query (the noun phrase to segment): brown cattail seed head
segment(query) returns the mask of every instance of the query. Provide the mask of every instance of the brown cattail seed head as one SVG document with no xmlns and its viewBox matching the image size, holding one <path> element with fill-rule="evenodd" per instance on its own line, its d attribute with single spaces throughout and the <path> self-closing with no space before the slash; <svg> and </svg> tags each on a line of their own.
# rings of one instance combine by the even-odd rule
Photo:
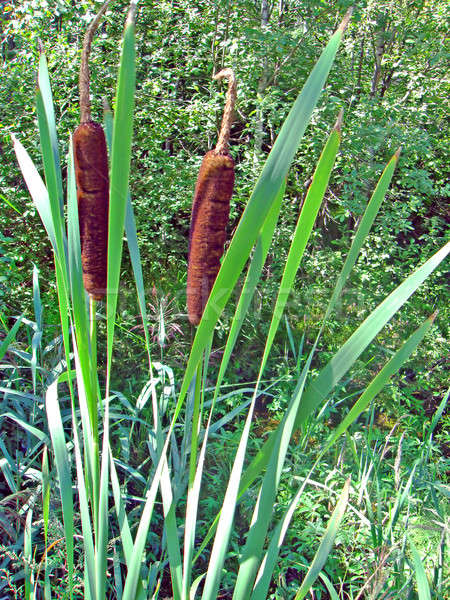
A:
<svg viewBox="0 0 450 600">
<path fill-rule="evenodd" d="M 81 124 L 76 129 L 73 136 L 73 148 L 78 207 L 82 266 L 84 287 L 94 300 L 99 300 L 104 296 L 107 284 L 107 259 L 109 191 L 108 163 L 105 136 L 101 125 L 92 121 L 90 107 L 90 83 L 89 58 L 93 37 L 101 19 L 111 0 L 106 0 L 89 26 L 84 37 L 79 79 Z"/>
<path fill-rule="evenodd" d="M 195 190 L 192 211 L 189 244 L 189 258 L 187 282 L 187 302 L 189 321 L 194 325 L 198 325 L 218 272 L 226 238 L 226 227 L 229 216 L 230 199 L 232 195 L 234 183 L 234 162 L 231 156 L 227 154 L 216 154 L 215 150 L 211 150 L 204 156 L 199 173 Z"/>
<path fill-rule="evenodd" d="M 77 192 L 83 277 L 84 288 L 97 301 L 104 296 L 107 283 L 108 206 L 109 202 L 109 183 L 107 153 L 105 136 L 101 125 L 92 121 L 88 121 L 79 125 L 73 134 L 73 149 Z"/>
<path fill-rule="evenodd" d="M 234 183 L 234 162 L 228 151 L 228 146 L 236 96 L 236 79 L 233 70 L 228 67 L 216 75 L 214 79 L 228 79 L 228 87 L 222 123 L 216 148 L 206 153 L 202 162 L 197 181 L 193 200 L 189 241 L 189 257 L 187 283 L 187 304 L 189 321 L 194 325 L 198 325 L 218 273 L 226 239 L 226 227 L 229 216 L 229 209 Z"/>
</svg>

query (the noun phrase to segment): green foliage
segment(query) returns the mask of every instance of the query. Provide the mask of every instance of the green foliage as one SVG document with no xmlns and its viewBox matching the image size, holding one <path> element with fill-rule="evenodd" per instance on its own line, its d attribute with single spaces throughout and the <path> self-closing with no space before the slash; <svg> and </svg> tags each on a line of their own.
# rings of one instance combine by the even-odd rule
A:
<svg viewBox="0 0 450 600">
<path fill-rule="evenodd" d="M 2 8 L 2 59 L 9 73 L 0 84 L 2 217 L 2 362 L 1 419 L 8 437 L 0 437 L 5 497 L 0 503 L 0 522 L 5 531 L 2 591 L 32 599 L 35 581 L 45 592 L 72 598 L 143 598 L 146 589 L 185 598 L 199 586 L 204 598 L 216 598 L 219 585 L 236 598 L 303 597 L 313 583 L 319 599 L 339 585 L 341 594 L 414 593 L 413 573 L 420 598 L 444 587 L 448 574 L 442 564 L 421 563 L 426 552 L 444 549 L 446 521 L 439 425 L 446 403 L 441 365 L 447 314 L 422 322 L 443 301 L 445 290 L 441 261 L 445 229 L 443 160 L 444 148 L 442 91 L 445 54 L 439 41 L 446 29 L 442 2 L 392 7 L 390 3 L 359 3 L 336 67 L 311 118 L 315 128 L 297 146 L 323 82 L 316 72 L 288 118 L 288 110 L 336 25 L 333 14 L 345 10 L 347 2 L 278 3 L 269 14 L 249 2 L 142 5 L 138 15 L 136 91 L 134 95 L 134 31 L 128 26 L 123 47 L 112 154 L 113 208 L 110 222 L 109 285 L 114 291 L 105 309 L 91 304 L 91 319 L 106 313 L 106 323 L 99 323 L 98 367 L 95 331 L 90 330 L 79 268 L 78 220 L 71 158 L 66 163 L 67 135 L 77 122 L 77 44 L 94 12 L 91 3 L 80 1 L 76 11 L 57 0 L 24 2 L 19 6 Z M 237 160 L 237 185 L 230 229 L 236 232 L 192 347 L 184 317 L 184 267 L 191 196 L 201 156 L 213 143 L 224 99 L 211 85 L 211 75 L 226 63 L 234 66 L 240 83 L 238 115 L 232 134 L 232 151 Z M 94 112 L 99 114 L 102 94 L 112 100 L 121 28 L 110 15 L 94 44 L 92 59 Z M 54 126 L 45 59 L 40 57 L 37 112 L 47 191 L 27 153 L 39 156 L 32 98 L 39 36 L 48 54 L 57 116 Z M 383 167 L 399 144 L 404 146 L 397 177 L 370 233 L 380 202 L 367 199 Z M 346 110 L 343 145 L 321 207 L 341 133 L 333 130 L 327 168 L 321 161 L 307 196 L 305 185 L 324 145 L 327 128 L 342 105 Z M 9 134 L 20 133 L 16 148 L 21 168 L 53 246 L 58 287 L 53 285 L 53 262 L 20 178 L 15 175 Z M 419 533 L 432 500 L 432 514 L 443 526 L 427 544 L 409 525 L 411 515 Z M 428 330 L 426 345 L 384 391 L 377 411 L 372 400 L 409 357 Z M 133 103 L 135 110 L 130 183 L 138 227 L 139 253 L 127 189 Z M 330 520 L 331 509 L 350 474 L 353 480 L 344 530 L 336 532 L 347 502 L 348 483 Z M 230 293 L 256 243 L 241 299 Z M 124 221 L 133 270 L 120 264 Z M 31 278 L 19 267 L 32 259 L 41 266 L 41 290 L 36 268 Z M 382 176 L 381 203 L 396 163 L 395 157 Z M 63 183 L 67 191 L 67 239 L 61 208 Z M 287 122 L 258 180 L 258 172 L 283 123 Z M 277 228 L 285 174 L 294 159 Z M 329 67 L 339 39 L 335 34 L 324 63 Z M 217 515 L 219 527 L 212 550 L 206 548 Z M 33 304 L 34 320 L 13 316 Z M 396 311 L 433 271 L 406 309 Z M 59 171 L 56 129 L 64 140 Z M 214 313 L 214 301 L 227 303 L 223 317 Z M 14 501 L 18 526 L 6 525 Z M 246 448 L 254 459 L 241 478 Z M 67 576 L 67 589 L 58 589 L 53 580 Z M 59 481 L 60 497 L 49 490 L 49 481 Z M 60 315 L 63 338 L 52 339 Z M 335 446 L 336 438 L 349 427 L 345 444 Z M 145 364 L 152 354 L 161 360 L 150 365 L 150 381 Z M 58 570 L 59 557 L 67 559 L 68 573 Z M 278 327 L 285 308 L 287 333 Z M 308 238 L 319 207 L 318 229 Z M 69 320 L 75 324 L 75 346 L 70 337 Z M 253 410 L 257 413 L 256 431 L 250 432 Z M 144 283 L 153 291 L 146 307 Z M 242 206 L 252 196 L 237 230 Z M 49 467 L 45 459 L 47 446 L 53 448 Z M 97 376 L 107 366 L 106 384 Z M 162 509 L 154 502 L 160 488 Z M 344 408 L 347 417 L 334 429 Z M 76 372 L 67 367 L 75 355 Z M 300 204 L 302 211 L 291 243 Z"/>
</svg>

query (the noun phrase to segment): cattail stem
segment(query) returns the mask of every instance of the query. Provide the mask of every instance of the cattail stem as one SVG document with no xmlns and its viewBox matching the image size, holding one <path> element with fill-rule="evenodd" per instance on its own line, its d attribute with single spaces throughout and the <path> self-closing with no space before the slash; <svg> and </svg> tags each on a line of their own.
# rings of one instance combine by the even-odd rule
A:
<svg viewBox="0 0 450 600">
<path fill-rule="evenodd" d="M 89 297 L 90 321 L 90 330 L 89 334 L 90 340 L 91 362 L 92 389 L 96 394 L 97 388 L 97 329 L 96 306 L 96 300 L 91 294 Z"/>
<path fill-rule="evenodd" d="M 85 123 L 91 121 L 90 98 L 90 82 L 89 59 L 92 41 L 96 30 L 103 15 L 106 11 L 111 0 L 106 0 L 96 16 L 89 26 L 85 34 L 83 45 L 79 78 L 80 114 L 81 112 L 80 121 L 81 123 Z"/>
<path fill-rule="evenodd" d="M 235 74 L 231 68 L 227 68 L 222 70 L 214 76 L 213 80 L 228 79 L 228 87 L 221 127 L 217 144 L 214 150 L 215 153 L 224 155 L 228 153 L 228 146 L 230 135 L 231 126 L 234 119 L 234 107 L 236 102 L 237 92 L 237 87 Z"/>
<path fill-rule="evenodd" d="M 100 465 L 97 402 L 89 402 L 89 406 L 94 410 L 90 410 L 90 421 L 92 430 L 93 448 L 92 455 L 93 463 L 91 464 L 92 478 L 92 512 L 94 531 L 98 531 L 98 504 L 100 481 Z M 89 299 L 89 337 L 91 356 L 90 372 L 91 378 L 91 386 L 92 398 L 97 398 L 97 389 L 98 385 L 97 372 L 97 330 L 96 307 L 96 301 L 90 294 Z"/>
</svg>

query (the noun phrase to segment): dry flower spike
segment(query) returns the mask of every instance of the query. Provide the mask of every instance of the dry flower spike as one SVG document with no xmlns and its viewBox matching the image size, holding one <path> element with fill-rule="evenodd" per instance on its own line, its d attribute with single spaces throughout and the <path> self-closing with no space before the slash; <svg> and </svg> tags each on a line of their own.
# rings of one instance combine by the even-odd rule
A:
<svg viewBox="0 0 450 600">
<path fill-rule="evenodd" d="M 88 28 L 84 38 L 79 80 L 81 121 L 73 135 L 73 147 L 79 218 L 82 266 L 84 287 L 94 300 L 99 300 L 104 296 L 107 284 L 107 253 L 108 231 L 109 189 L 108 163 L 106 142 L 102 126 L 91 119 L 89 89 L 90 85 L 89 58 L 92 40 L 101 18 L 111 0 L 106 1 Z"/>
<path fill-rule="evenodd" d="M 198 325 L 218 272 L 226 238 L 226 228 L 229 217 L 229 209 L 234 183 L 234 162 L 228 150 L 228 144 L 236 97 L 236 80 L 232 69 L 228 68 L 219 72 L 213 79 L 228 78 L 228 88 L 225 107 L 218 142 L 214 149 L 206 153 L 201 165 L 194 193 L 189 240 L 189 252 L 187 286 L 187 304 L 189 321 L 194 325 Z"/>
</svg>

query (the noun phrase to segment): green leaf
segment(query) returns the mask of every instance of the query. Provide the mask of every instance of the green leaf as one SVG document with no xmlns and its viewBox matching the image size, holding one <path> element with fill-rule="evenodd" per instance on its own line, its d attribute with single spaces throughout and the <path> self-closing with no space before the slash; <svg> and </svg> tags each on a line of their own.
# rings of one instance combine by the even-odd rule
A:
<svg viewBox="0 0 450 600">
<path fill-rule="evenodd" d="M 26 184 L 35 206 L 38 212 L 56 255 L 61 258 L 58 253 L 58 247 L 53 216 L 50 204 L 49 195 L 44 183 L 28 153 L 20 142 L 12 135 L 14 148 L 19 165 Z"/>
<path fill-rule="evenodd" d="M 127 193 L 127 200 L 125 220 L 125 231 L 136 287 L 139 306 L 143 324 L 150 369 L 151 371 L 150 340 L 148 325 L 148 320 L 145 299 L 145 291 L 141 259 L 137 236 L 136 226 L 133 208 L 129 191 Z M 110 149 L 112 145 L 113 121 L 113 113 L 109 107 L 105 105 L 104 114 L 104 120 L 105 132 L 108 148 Z"/>
<path fill-rule="evenodd" d="M 217 379 L 213 401 L 213 405 L 216 400 L 236 342 L 245 317 L 247 313 L 257 285 L 260 278 L 273 237 L 281 206 L 285 191 L 286 183 L 285 179 L 271 208 L 258 236 L 256 245 L 244 283 L 230 328 Z"/>
<path fill-rule="evenodd" d="M 320 573 L 324 565 L 333 546 L 338 529 L 343 518 L 348 501 L 350 481 L 349 478 L 345 484 L 342 493 L 330 519 L 325 533 L 308 571 L 295 597 L 295 600 L 302 600 L 310 590 Z"/>
<path fill-rule="evenodd" d="M 332 434 L 320 454 L 322 457 L 336 441 L 369 405 L 376 396 L 384 387 L 392 376 L 399 371 L 402 366 L 416 349 L 432 325 L 436 316 L 435 312 L 415 331 L 387 363 L 370 383 L 358 400 Z"/>
<path fill-rule="evenodd" d="M 385 168 L 370 199 L 352 242 L 351 246 L 340 274 L 325 314 L 320 331 L 321 333 L 326 322 L 337 300 L 341 293 L 347 279 L 356 261 L 367 236 L 371 229 L 388 189 L 398 162 L 400 151 L 399 149 L 391 159 Z"/>
<path fill-rule="evenodd" d="M 411 539 L 408 536 L 408 540 L 410 547 L 413 560 L 414 571 L 417 584 L 417 588 L 418 596 L 419 600 L 431 600 L 431 593 L 427 576 L 420 555 Z"/>
<path fill-rule="evenodd" d="M 52 443 L 58 476 L 62 508 L 68 566 L 69 586 L 70 597 L 72 598 L 72 593 L 73 586 L 72 581 L 73 577 L 74 529 L 74 515 L 72 489 L 72 484 L 69 455 L 66 444 L 64 431 L 59 407 L 57 386 L 59 380 L 55 380 L 49 387 L 46 394 L 45 405 L 49 430 Z"/>
<path fill-rule="evenodd" d="M 450 241 L 419 268 L 410 275 L 371 313 L 321 371 L 318 376 L 305 390 L 295 424 L 297 430 L 314 410 L 320 406 L 323 401 L 342 377 L 351 367 L 363 351 L 398 310 L 446 257 L 450 250 Z M 250 485 L 267 464 L 274 446 L 276 432 L 273 432 L 270 437 L 255 457 L 245 472 L 241 483 L 240 494 Z"/>
<path fill-rule="evenodd" d="M 135 85 L 135 18 L 136 4 L 133 0 L 130 5 L 130 9 L 124 32 L 118 78 L 111 156 L 109 220 L 108 232 L 107 327 L 107 388 L 109 388 L 114 332 L 115 318 L 117 302 L 123 242 L 123 237 L 130 167 Z"/>
<path fill-rule="evenodd" d="M 1 361 L 8 350 L 10 345 L 15 339 L 18 330 L 21 324 L 22 320 L 24 316 L 24 313 L 18 317 L 16 317 L 16 321 L 12 328 L 9 331 L 6 336 L 2 341 L 0 345 L 0 359 Z"/>
<path fill-rule="evenodd" d="M 252 524 L 242 554 L 238 576 L 232 600 L 246 599 L 252 589 L 264 543 L 270 522 L 280 477 L 294 426 L 295 417 L 297 413 L 313 354 L 312 351 L 301 377 L 302 384 L 297 386 L 297 392 L 293 398 L 277 433 L 277 438 L 263 482 L 252 519 Z M 290 292 L 305 248 L 310 235 L 324 195 L 339 147 L 340 135 L 337 126 L 331 133 L 320 158 L 300 214 L 289 251 L 272 318 L 258 377 L 258 384 L 263 371 Z"/>
<path fill-rule="evenodd" d="M 9 418 L 14 421 L 24 429 L 34 436 L 42 442 L 48 444 L 50 441 L 47 435 L 39 429 L 29 424 L 25 421 L 16 415 L 10 412 L 6 412 L 1 414 L 0 416 Z M 3 388 L 6 392 L 6 388 Z"/>
<path fill-rule="evenodd" d="M 320 572 L 319 576 L 323 581 L 325 585 L 330 596 L 330 600 L 339 600 L 338 594 L 336 592 L 331 582 L 325 574 L 326 573 Z"/>
<path fill-rule="evenodd" d="M 45 56 L 41 54 L 39 63 L 38 80 L 38 85 L 36 93 L 36 105 L 41 146 L 47 190 L 49 194 L 49 199 L 59 256 L 61 261 L 65 250 L 63 207 L 63 197 L 62 182 L 53 103 L 47 64 Z"/>
<path fill-rule="evenodd" d="M 24 535 L 24 558 L 25 562 L 24 573 L 24 586 L 25 600 L 34 600 L 33 586 L 34 580 L 34 576 L 33 571 L 30 566 L 32 562 L 32 537 L 31 533 L 32 523 L 32 509 L 29 509 L 27 513 Z"/>
<path fill-rule="evenodd" d="M 100 599 L 97 588 L 96 555 L 94 543 L 94 536 L 89 511 L 88 495 L 86 490 L 85 477 L 81 455 L 80 438 L 75 412 L 72 408 L 72 419 L 74 446 L 75 459 L 77 474 L 77 483 L 79 503 L 79 507 L 83 537 L 83 542 L 85 557 L 85 596 L 94 600 Z M 106 577 L 106 573 L 102 573 L 103 579 Z"/>
<path fill-rule="evenodd" d="M 54 192 L 55 196 L 59 201 L 62 210 L 63 196 L 63 192 L 59 152 L 53 100 L 48 70 L 48 66 L 45 55 L 41 54 L 39 62 L 38 77 L 38 91 L 46 119 L 46 125 L 50 142 L 52 161 L 49 160 L 50 155 L 47 151 L 46 156 L 49 167 L 48 171 L 52 171 L 52 177 L 54 177 Z M 42 151 L 44 156 L 44 149 Z"/>
</svg>

